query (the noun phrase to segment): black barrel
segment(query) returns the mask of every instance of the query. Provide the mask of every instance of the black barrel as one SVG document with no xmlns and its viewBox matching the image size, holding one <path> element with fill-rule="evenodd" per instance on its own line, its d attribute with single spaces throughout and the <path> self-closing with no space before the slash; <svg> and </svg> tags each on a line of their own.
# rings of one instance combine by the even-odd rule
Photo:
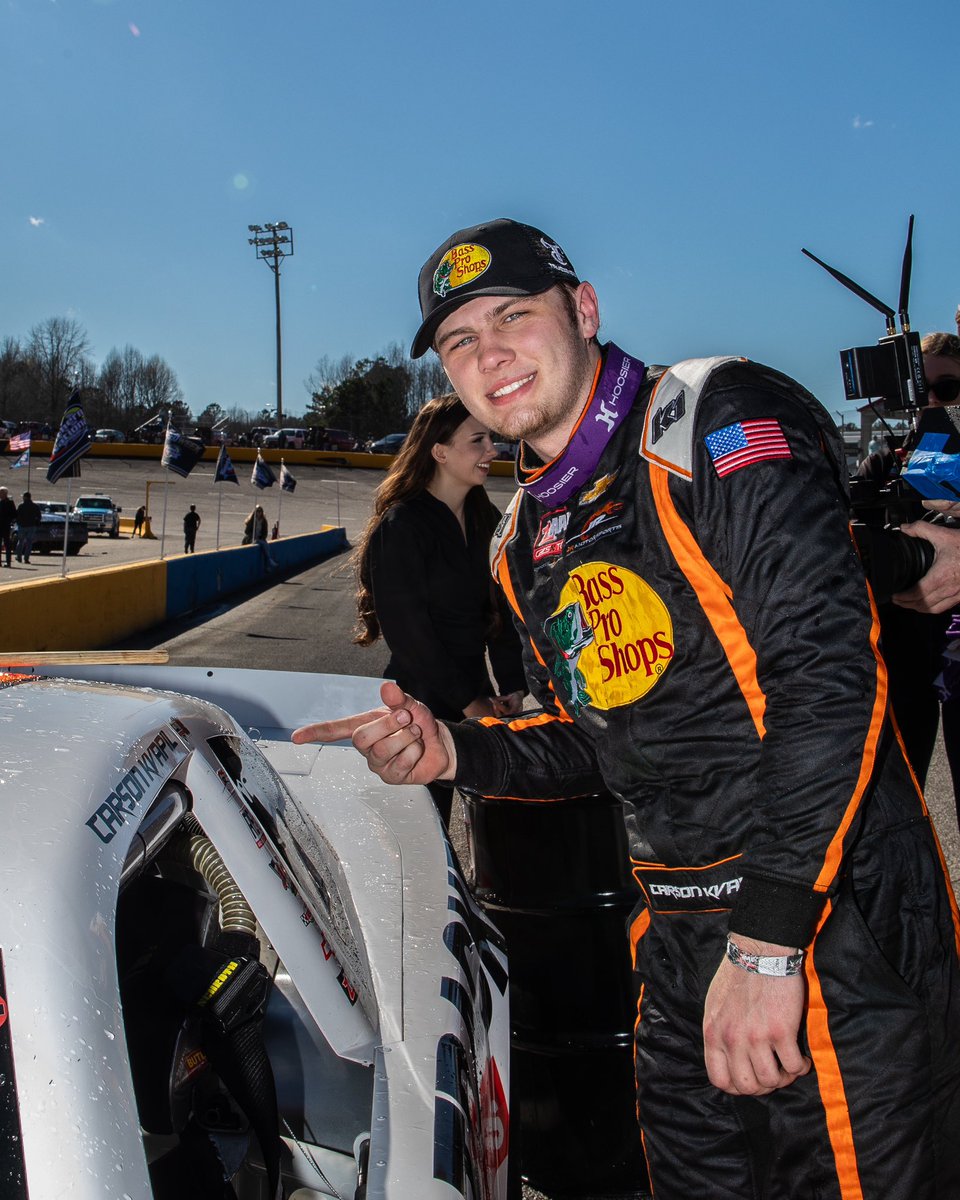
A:
<svg viewBox="0 0 960 1200">
<path fill-rule="evenodd" d="M 531 1185 L 556 1197 L 645 1196 L 647 1180 L 635 1109 L 633 1038 L 636 1003 L 627 936 L 627 920 L 638 895 L 630 879 L 627 845 L 620 802 L 606 794 L 569 800 L 531 802 L 463 796 L 470 872 L 476 898 L 506 938 L 510 965 L 513 1130 L 519 1129 L 521 1174 Z"/>
</svg>

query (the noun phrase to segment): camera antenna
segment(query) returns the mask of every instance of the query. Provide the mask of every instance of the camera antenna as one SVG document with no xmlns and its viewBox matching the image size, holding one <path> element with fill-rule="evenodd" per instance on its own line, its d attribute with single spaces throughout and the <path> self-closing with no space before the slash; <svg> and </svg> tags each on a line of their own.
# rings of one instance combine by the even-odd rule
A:
<svg viewBox="0 0 960 1200">
<path fill-rule="evenodd" d="M 893 309 L 867 291 L 841 272 L 830 266 L 805 248 L 801 248 L 801 252 L 824 269 L 843 285 L 885 316 L 888 335 L 894 335 L 896 331 L 895 319 L 896 315 Z M 909 267 L 905 268 L 909 280 Z M 911 218 L 911 232 L 912 230 L 912 216 Z M 909 281 L 906 288 L 909 289 Z"/>
<path fill-rule="evenodd" d="M 902 332 L 908 332 L 910 328 L 909 316 L 907 311 L 908 307 L 912 264 L 912 242 L 914 223 L 914 216 L 912 213 L 909 218 L 907 239 L 902 263 L 901 284 L 898 308 L 901 327 Z"/>
</svg>

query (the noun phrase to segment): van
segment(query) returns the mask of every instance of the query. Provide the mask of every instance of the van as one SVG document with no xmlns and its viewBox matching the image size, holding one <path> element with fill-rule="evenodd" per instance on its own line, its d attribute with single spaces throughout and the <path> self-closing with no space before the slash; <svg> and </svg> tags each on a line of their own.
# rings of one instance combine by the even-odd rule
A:
<svg viewBox="0 0 960 1200">
<path fill-rule="evenodd" d="M 307 438 L 307 430 L 303 428 L 285 427 L 264 437 L 263 445 L 268 448 L 293 449 L 299 450 L 304 448 Z"/>
</svg>

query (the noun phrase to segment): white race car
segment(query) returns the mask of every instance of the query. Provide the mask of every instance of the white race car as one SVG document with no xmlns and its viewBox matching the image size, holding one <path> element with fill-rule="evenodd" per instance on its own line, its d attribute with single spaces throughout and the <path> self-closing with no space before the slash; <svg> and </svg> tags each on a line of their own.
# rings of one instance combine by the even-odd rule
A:
<svg viewBox="0 0 960 1200">
<path fill-rule="evenodd" d="M 5 1200 L 276 1200 L 456 1200 L 506 1200 L 508 1057 L 507 965 L 500 936 L 471 900 L 426 790 L 384 787 L 350 747 L 294 746 L 288 739 L 293 727 L 378 704 L 375 680 L 245 670 L 85 665 L 5 676 L 0 694 L 2 839 L 0 862 L 0 1195 Z"/>
</svg>

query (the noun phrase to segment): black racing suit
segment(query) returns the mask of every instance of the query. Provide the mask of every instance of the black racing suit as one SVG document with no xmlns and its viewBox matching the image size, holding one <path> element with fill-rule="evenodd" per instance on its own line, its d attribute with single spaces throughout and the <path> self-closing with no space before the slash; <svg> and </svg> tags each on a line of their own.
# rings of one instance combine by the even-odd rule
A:
<svg viewBox="0 0 960 1200">
<path fill-rule="evenodd" d="M 641 990 L 636 1041 L 639 1116 L 656 1200 L 806 1197 L 822 1200 L 919 1200 L 960 1195 L 960 997 L 957 959 L 960 925 L 934 832 L 886 714 L 886 677 L 876 648 L 877 621 L 849 534 L 836 431 L 821 406 L 790 379 L 742 360 L 699 360 L 645 376 L 631 411 L 592 413 L 611 427 L 594 470 L 563 503 L 539 502 L 530 491 L 536 468 L 503 521 L 493 567 L 526 632 L 528 681 L 543 713 L 451 726 L 458 757 L 457 784 L 487 796 L 539 798 L 579 794 L 605 786 L 622 800 L 640 899 L 630 925 Z M 723 956 L 726 931 L 804 948 L 808 1003 L 800 1042 L 815 1064 L 812 1073 L 764 1098 L 735 1098 L 711 1086 L 704 1068 L 701 1024 L 706 990 Z M 548 467 L 563 490 L 563 456 Z"/>
</svg>

